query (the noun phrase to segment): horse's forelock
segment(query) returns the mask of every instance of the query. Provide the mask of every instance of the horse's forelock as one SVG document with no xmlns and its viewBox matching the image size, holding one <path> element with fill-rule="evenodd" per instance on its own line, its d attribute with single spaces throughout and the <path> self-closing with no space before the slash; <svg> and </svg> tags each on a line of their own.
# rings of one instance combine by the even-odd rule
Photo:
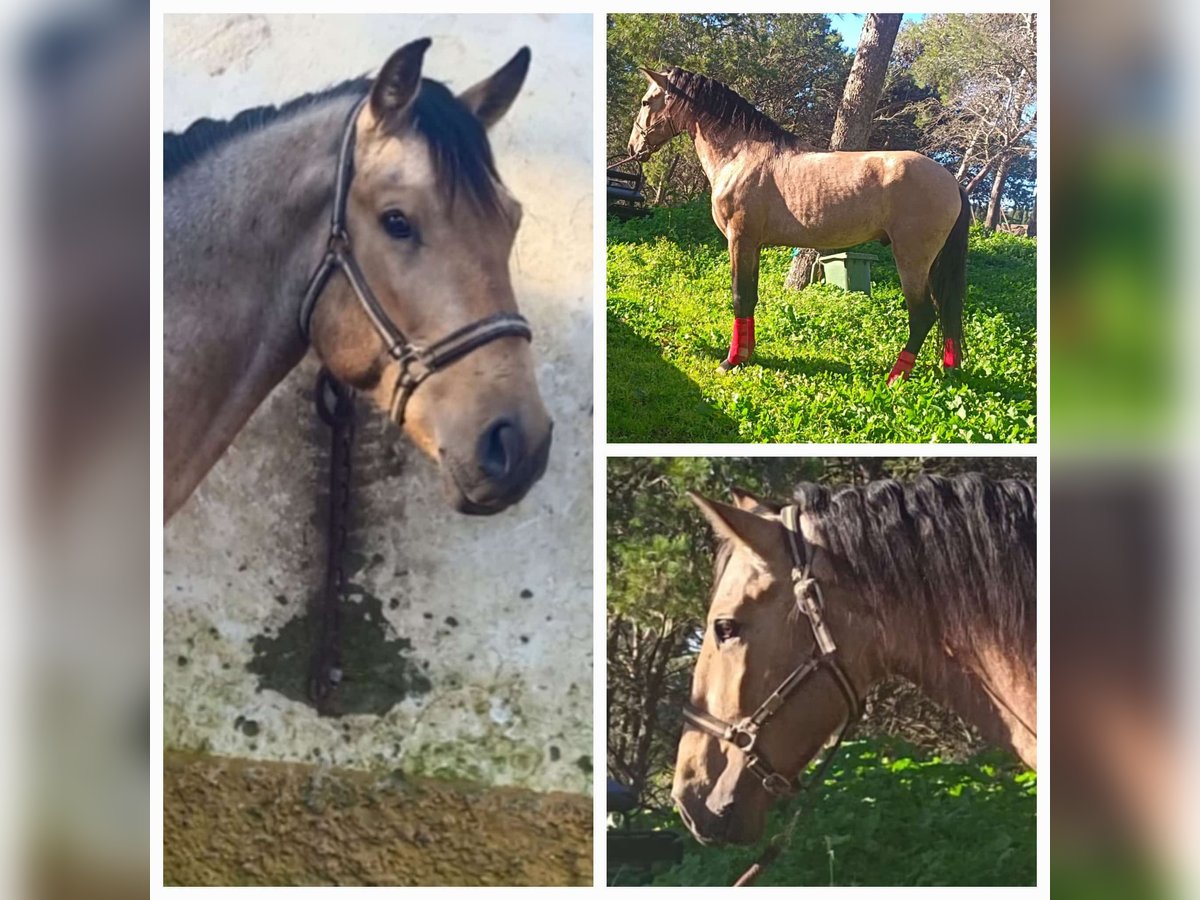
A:
<svg viewBox="0 0 1200 900">
<path fill-rule="evenodd" d="M 411 125 L 429 146 L 436 176 L 448 192 L 452 200 L 460 188 L 484 211 L 495 212 L 501 208 L 496 188 L 499 178 L 485 128 L 472 112 L 442 83 L 429 79 L 423 79 L 413 107 Z"/>
</svg>

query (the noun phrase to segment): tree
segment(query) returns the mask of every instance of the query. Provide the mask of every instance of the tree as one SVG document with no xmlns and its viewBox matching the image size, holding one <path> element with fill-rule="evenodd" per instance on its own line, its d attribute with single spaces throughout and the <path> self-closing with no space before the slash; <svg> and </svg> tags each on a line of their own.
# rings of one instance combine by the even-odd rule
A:
<svg viewBox="0 0 1200 900">
<path fill-rule="evenodd" d="M 902 18 L 901 14 L 872 14 L 866 16 L 855 55 L 842 96 L 829 144 L 830 150 L 858 150 L 867 148 L 872 125 L 883 88 L 889 61 Z M 817 250 L 809 248 L 796 252 L 785 283 L 788 288 L 801 289 L 809 284 L 813 265 L 820 256 Z"/>
<path fill-rule="evenodd" d="M 872 14 L 866 16 L 856 52 L 836 118 L 830 142 L 830 150 L 863 149 L 867 146 L 877 104 L 883 88 L 889 60 L 902 18 L 901 14 Z"/>
<path fill-rule="evenodd" d="M 902 52 L 911 55 L 913 76 L 918 83 L 934 88 L 937 94 L 918 105 L 918 121 L 925 133 L 923 150 L 951 165 L 969 197 L 990 181 L 985 225 L 993 229 L 998 222 L 1005 186 L 1017 159 L 1033 154 L 1037 118 L 1036 95 L 1036 14 L 930 15 L 902 31 L 898 42 Z"/>
</svg>

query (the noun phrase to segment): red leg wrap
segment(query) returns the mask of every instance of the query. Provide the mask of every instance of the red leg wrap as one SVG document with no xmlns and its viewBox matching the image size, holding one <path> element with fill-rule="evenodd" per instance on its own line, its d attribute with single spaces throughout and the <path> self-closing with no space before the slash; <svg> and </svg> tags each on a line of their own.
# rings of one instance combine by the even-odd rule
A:
<svg viewBox="0 0 1200 900">
<path fill-rule="evenodd" d="M 944 342 L 944 346 L 943 363 L 946 368 L 958 367 L 961 362 L 961 354 L 957 342 L 952 338 L 947 338 Z"/>
<path fill-rule="evenodd" d="M 753 316 L 744 318 L 735 318 L 730 349 L 726 362 L 731 367 L 746 362 L 752 354 L 755 337 Z"/>
<path fill-rule="evenodd" d="M 914 366 L 916 358 L 914 354 L 904 349 L 900 353 L 888 377 L 887 383 L 890 385 L 898 378 L 908 379 L 910 373 Z"/>
</svg>

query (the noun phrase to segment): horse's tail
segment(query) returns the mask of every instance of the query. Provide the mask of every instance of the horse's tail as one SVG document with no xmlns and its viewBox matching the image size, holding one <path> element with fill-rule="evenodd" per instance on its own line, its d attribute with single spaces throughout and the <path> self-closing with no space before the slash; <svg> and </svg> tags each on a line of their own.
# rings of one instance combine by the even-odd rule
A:
<svg viewBox="0 0 1200 900">
<path fill-rule="evenodd" d="M 930 288 L 939 311 L 947 366 L 957 365 L 960 361 L 962 338 L 962 307 L 966 292 L 966 261 L 971 213 L 969 201 L 965 192 L 960 186 L 961 209 L 960 214 L 933 263 L 930 275 Z"/>
</svg>

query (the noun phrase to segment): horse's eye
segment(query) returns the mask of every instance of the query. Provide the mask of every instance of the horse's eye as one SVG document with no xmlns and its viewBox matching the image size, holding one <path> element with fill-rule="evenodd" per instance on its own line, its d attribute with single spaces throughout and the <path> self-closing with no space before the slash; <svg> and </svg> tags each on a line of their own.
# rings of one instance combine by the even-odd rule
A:
<svg viewBox="0 0 1200 900">
<path fill-rule="evenodd" d="M 393 209 L 385 211 L 380 218 L 381 225 L 391 238 L 399 240 L 407 239 L 412 237 L 413 231 L 411 224 L 402 212 Z"/>
<path fill-rule="evenodd" d="M 739 627 L 737 621 L 730 619 L 720 619 L 714 621 L 713 628 L 715 637 L 718 644 L 720 644 L 737 637 L 739 633 Z"/>
</svg>

